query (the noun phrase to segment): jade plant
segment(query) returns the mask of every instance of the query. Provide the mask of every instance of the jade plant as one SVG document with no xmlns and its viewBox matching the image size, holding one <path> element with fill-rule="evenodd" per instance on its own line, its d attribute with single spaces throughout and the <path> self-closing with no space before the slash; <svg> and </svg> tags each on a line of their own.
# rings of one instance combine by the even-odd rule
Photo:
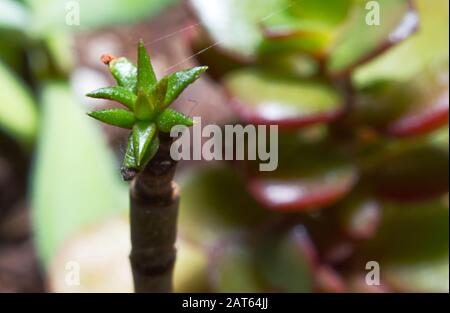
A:
<svg viewBox="0 0 450 313">
<path fill-rule="evenodd" d="M 228 291 L 448 291 L 448 75 L 448 0 L 382 0 L 376 1 L 348 0 L 328 1 L 306 0 L 263 0 L 256 7 L 253 0 L 189 0 L 190 6 L 201 26 L 197 36 L 191 36 L 193 49 L 198 61 L 211 67 L 209 73 L 225 91 L 225 101 L 235 113 L 233 123 L 279 125 L 279 167 L 273 172 L 260 172 L 255 161 L 234 162 L 235 173 L 226 168 L 206 168 L 186 181 L 182 206 L 180 230 L 183 237 L 197 245 L 197 253 L 205 255 L 206 271 L 198 271 L 198 281 L 206 281 L 201 290 Z M 368 261 L 378 261 L 381 273 L 381 283 L 372 285 L 365 284 Z M 379 26 L 367 22 L 373 14 L 379 14 Z M 373 10 L 374 2 L 380 7 Z"/>
<path fill-rule="evenodd" d="M 130 214 L 132 250 L 130 257 L 136 292 L 168 292 L 172 290 L 172 277 L 175 259 L 176 224 L 178 208 L 178 190 L 173 180 L 176 163 L 170 156 L 170 146 L 173 140 L 169 135 L 171 128 L 177 125 L 192 126 L 193 122 L 189 117 L 169 107 L 184 90 L 189 85 L 197 80 L 208 67 L 195 67 L 187 70 L 176 72 L 157 80 L 150 58 L 142 40 L 138 46 L 137 66 L 124 57 L 116 58 L 110 55 L 101 56 L 102 61 L 109 66 L 110 71 L 117 82 L 117 86 L 101 88 L 86 95 L 90 97 L 113 100 L 125 106 L 127 109 L 117 108 L 96 111 L 88 113 L 91 117 L 107 124 L 131 130 L 123 162 L 122 173 L 124 180 L 133 180 L 130 192 Z"/>
</svg>

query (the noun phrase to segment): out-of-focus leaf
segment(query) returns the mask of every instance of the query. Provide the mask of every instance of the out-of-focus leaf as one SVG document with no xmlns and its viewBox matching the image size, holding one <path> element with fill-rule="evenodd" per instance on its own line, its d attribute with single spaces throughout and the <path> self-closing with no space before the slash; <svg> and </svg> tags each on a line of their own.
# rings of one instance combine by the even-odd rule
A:
<svg viewBox="0 0 450 313">
<path fill-rule="evenodd" d="M 420 135 L 434 130 L 444 125 L 448 122 L 449 99 L 448 74 L 448 62 L 429 65 L 420 72 L 418 76 L 403 82 L 390 81 L 374 83 L 366 88 L 356 96 L 356 101 L 357 105 L 354 113 L 353 120 L 355 123 L 362 122 L 372 126 L 392 136 L 401 137 Z"/>
<path fill-rule="evenodd" d="M 29 92 L 21 82 L 0 62 L 0 127 L 14 136 L 19 140 L 26 144 L 31 143 L 37 131 L 38 117 L 36 106 L 32 97 Z"/>
<path fill-rule="evenodd" d="M 449 237 L 449 214 L 448 207 L 441 198 L 432 201 L 407 204 L 401 204 L 393 202 L 384 203 L 381 226 L 375 238 L 361 243 L 355 255 L 359 261 L 355 263 L 356 269 L 363 270 L 366 262 L 376 260 L 381 266 L 381 280 L 397 291 L 426 292 L 448 292 L 449 285 L 448 274 L 448 267 L 449 257 L 448 253 Z"/>
<path fill-rule="evenodd" d="M 254 58 L 258 48 L 263 39 L 262 33 L 260 25 L 264 20 L 272 16 L 275 12 L 286 9 L 290 6 L 288 1 L 284 0 L 268 0 L 260 1 L 257 6 L 253 0 L 189 0 L 200 21 L 206 29 L 211 37 L 214 43 L 230 53 L 230 54 L 245 58 Z"/>
<path fill-rule="evenodd" d="M 135 94 L 128 90 L 123 87 L 117 86 L 107 87 L 98 89 L 87 94 L 88 97 L 106 99 L 113 100 L 118 102 L 133 110 L 137 97 Z"/>
<path fill-rule="evenodd" d="M 299 80 L 298 78 L 288 77 L 278 74 L 249 69 L 233 72 L 224 79 L 225 86 L 230 97 L 230 103 L 244 121 L 255 124 L 277 124 L 281 127 L 292 128 L 318 123 L 325 123 L 338 117 L 344 109 L 344 101 L 338 91 L 324 82 Z"/>
<path fill-rule="evenodd" d="M 239 176 L 228 168 L 205 168 L 203 169 L 198 169 L 194 172 L 185 173 L 185 176 L 180 178 L 181 193 L 180 212 L 180 230 L 184 237 L 191 241 L 199 243 L 203 245 L 207 245 L 228 234 L 232 234 L 242 232 L 249 230 L 273 217 L 272 214 L 260 206 L 245 190 L 245 186 Z"/>
<path fill-rule="evenodd" d="M 250 245 L 242 242 L 225 242 L 216 248 L 217 251 L 209 266 L 210 275 L 214 289 L 218 292 L 259 292 L 263 291 L 260 283 L 256 274 L 254 259 Z"/>
<path fill-rule="evenodd" d="M 33 15 L 35 16 L 34 27 L 39 32 L 46 32 L 54 27 L 58 27 L 72 31 L 83 30 L 133 22 L 155 15 L 168 6 L 176 3 L 180 0 L 154 0 L 150 1 L 144 0 L 100 0 L 94 1 L 86 0 L 68 1 L 62 4 L 60 0 L 26 0 L 33 10 Z M 72 21 L 77 19 L 72 15 L 79 13 L 79 25 L 67 25 L 66 20 Z"/>
<path fill-rule="evenodd" d="M 325 10 L 323 5 L 320 1 L 310 0 L 293 0 L 289 8 L 278 12 L 262 22 L 265 37 L 269 40 L 263 44 L 263 51 L 273 51 L 279 49 L 287 49 L 302 50 L 318 57 L 324 56 L 326 51 L 332 43 L 341 28 L 340 26 L 348 16 L 351 6 L 355 2 L 350 0 L 337 0 L 327 1 Z"/>
<path fill-rule="evenodd" d="M 117 82 L 119 86 L 120 86 L 135 94 L 136 94 L 137 90 L 137 67 L 126 58 L 122 57 L 113 60 L 109 63 L 109 67 L 113 76 Z"/>
<path fill-rule="evenodd" d="M 197 67 L 182 71 L 177 72 L 172 74 L 168 76 L 168 81 L 167 94 L 166 92 L 164 103 L 166 106 L 172 103 L 187 87 L 189 85 L 196 81 L 200 76 L 203 73 L 209 68 L 205 66 L 200 66 L 202 67 Z"/>
<path fill-rule="evenodd" d="M 29 30 L 30 24 L 30 16 L 29 12 L 25 6 L 21 3 L 17 1 L 9 0 L 0 0 L 0 32 L 4 30 L 18 30 L 23 33 L 25 33 Z"/>
<path fill-rule="evenodd" d="M 329 142 L 307 143 L 302 142 L 294 136 L 287 136 L 279 140 L 278 163 L 278 168 L 271 172 L 259 172 L 259 161 L 247 161 L 248 180 L 247 185 L 250 192 L 261 204 L 276 211 L 297 211 L 306 209 L 317 208 L 332 204 L 349 192 L 357 181 L 358 173 L 350 158 L 333 144 Z"/>
<path fill-rule="evenodd" d="M 177 125 L 192 126 L 193 122 L 191 118 L 179 112 L 172 109 L 166 109 L 164 112 L 159 115 L 156 122 L 159 130 L 163 132 L 170 132 L 173 127 Z"/>
<path fill-rule="evenodd" d="M 376 193 L 382 197 L 399 201 L 417 201 L 429 199 L 447 193 L 449 188 L 449 179 L 448 175 L 449 167 L 449 156 L 448 151 L 430 146 L 421 146 L 403 150 L 396 152 L 387 153 L 386 157 L 380 159 L 377 165 L 371 169 L 368 179 L 374 188 Z"/>
<path fill-rule="evenodd" d="M 353 7 L 353 11 L 347 24 L 336 40 L 336 43 L 329 53 L 329 59 L 327 62 L 328 71 L 334 74 L 344 72 L 349 74 L 354 67 L 371 59 L 389 48 L 405 39 L 414 32 L 418 24 L 418 18 L 417 14 L 410 6 L 408 0 L 380 0 L 375 3 L 380 9 L 372 12 L 366 9 L 366 2 L 359 2 Z M 367 21 L 372 16 L 379 14 L 379 25 L 373 25 Z"/>
<path fill-rule="evenodd" d="M 258 243 L 256 255 L 256 261 L 258 272 L 264 279 L 270 290 L 288 292 L 311 292 L 313 288 L 313 269 L 316 264 L 313 264 L 315 256 L 311 255 L 316 252 L 309 250 L 313 249 L 305 230 L 300 224 L 287 232 L 275 234 L 266 234 Z"/>
<path fill-rule="evenodd" d="M 420 26 L 418 32 L 413 36 L 404 42 L 393 48 L 378 58 L 357 70 L 354 77 L 358 86 L 365 86 L 379 80 L 391 79 L 402 80 L 407 80 L 423 71 L 424 66 L 428 66 L 437 60 L 439 61 L 443 60 L 448 62 L 449 50 L 449 1 L 445 0 L 415 0 L 414 4 L 417 8 L 420 20 Z"/>
<path fill-rule="evenodd" d="M 32 199 L 33 227 L 39 256 L 47 265 L 64 241 L 78 230 L 106 215 L 126 209 L 128 200 L 126 186 L 121 184 L 119 172 L 112 156 L 108 150 L 105 142 L 91 120 L 84 114 L 83 110 L 74 100 L 69 88 L 63 83 L 53 82 L 44 86 L 42 92 L 42 104 L 43 114 L 41 134 L 39 139 L 37 156 L 32 181 Z"/>
<path fill-rule="evenodd" d="M 134 114 L 127 110 L 114 108 L 112 109 L 108 109 L 96 111 L 88 113 L 88 115 L 104 123 L 115 126 L 127 129 L 131 129 L 133 127 L 135 120 Z"/>
</svg>

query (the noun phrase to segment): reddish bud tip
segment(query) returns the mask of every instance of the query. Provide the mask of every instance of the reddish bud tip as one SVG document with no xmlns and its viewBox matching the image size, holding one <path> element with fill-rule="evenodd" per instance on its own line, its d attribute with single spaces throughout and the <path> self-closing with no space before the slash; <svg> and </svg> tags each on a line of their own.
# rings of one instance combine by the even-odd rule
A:
<svg viewBox="0 0 450 313">
<path fill-rule="evenodd" d="M 103 55 L 102 55 L 100 59 L 101 59 L 101 60 L 105 65 L 109 65 L 110 62 L 116 59 L 116 57 L 110 54 L 105 54 Z"/>
</svg>

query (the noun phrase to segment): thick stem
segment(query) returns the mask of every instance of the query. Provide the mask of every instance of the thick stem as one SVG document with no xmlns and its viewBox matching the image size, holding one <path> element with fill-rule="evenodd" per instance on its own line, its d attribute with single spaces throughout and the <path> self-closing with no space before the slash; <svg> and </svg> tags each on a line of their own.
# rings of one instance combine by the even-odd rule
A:
<svg viewBox="0 0 450 313">
<path fill-rule="evenodd" d="M 173 180 L 177 163 L 170 156 L 170 146 L 173 139 L 161 133 L 160 142 L 160 147 L 157 153 L 142 173 L 138 174 L 131 184 L 130 197 L 130 205 L 131 240 L 132 248 L 130 258 L 135 288 L 135 292 L 171 292 L 173 271 L 176 255 L 175 244 L 177 228 L 177 218 L 179 202 L 178 189 Z"/>
</svg>

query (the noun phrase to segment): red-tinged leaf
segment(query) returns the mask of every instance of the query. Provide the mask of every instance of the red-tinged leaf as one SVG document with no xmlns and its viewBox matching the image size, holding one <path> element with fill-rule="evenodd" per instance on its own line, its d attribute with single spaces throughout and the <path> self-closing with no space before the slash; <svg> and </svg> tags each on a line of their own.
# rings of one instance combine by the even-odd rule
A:
<svg viewBox="0 0 450 313">
<path fill-rule="evenodd" d="M 278 156 L 278 168 L 272 172 L 259 172 L 259 161 L 249 161 L 245 163 L 247 168 L 248 175 L 247 184 L 249 192 L 264 206 L 276 211 L 301 211 L 306 209 L 321 208 L 331 205 L 351 191 L 358 178 L 358 171 L 349 158 L 337 149 L 333 144 L 325 142 L 305 144 L 299 141 L 294 135 L 289 138 L 280 140 Z"/>
<path fill-rule="evenodd" d="M 449 188 L 449 179 L 448 175 L 449 167 L 449 151 L 432 146 L 406 148 L 396 152 L 387 152 L 386 156 L 381 158 L 368 174 L 368 179 L 371 183 L 375 191 L 380 197 L 401 201 L 419 201 L 429 199 L 447 193 Z"/>
<path fill-rule="evenodd" d="M 374 83 L 358 94 L 356 98 L 356 106 L 351 121 L 355 123 L 362 122 L 371 126 L 391 136 L 398 137 L 404 137 L 421 135 L 432 131 L 444 125 L 448 122 L 449 99 L 448 78 L 448 62 L 439 62 L 429 66 L 413 79 L 401 82 L 389 81 L 378 83 Z"/>
<path fill-rule="evenodd" d="M 344 101 L 338 91 L 328 84 L 320 82 L 300 80 L 297 78 L 287 77 L 279 74 L 250 69 L 230 73 L 223 82 L 230 98 L 230 103 L 238 114 L 245 122 L 253 124 L 264 124 L 268 125 L 277 124 L 283 128 L 296 128 L 318 123 L 326 123 L 339 117 L 344 109 Z"/>
<path fill-rule="evenodd" d="M 336 44 L 329 52 L 329 58 L 327 64 L 328 71 L 333 75 L 346 75 L 351 74 L 356 67 L 371 60 L 407 38 L 415 32 L 418 27 L 419 19 L 417 12 L 413 9 L 410 0 L 379 0 L 372 6 L 366 8 L 366 2 L 360 2 L 354 5 L 352 14 L 344 29 L 336 40 Z"/>
</svg>

